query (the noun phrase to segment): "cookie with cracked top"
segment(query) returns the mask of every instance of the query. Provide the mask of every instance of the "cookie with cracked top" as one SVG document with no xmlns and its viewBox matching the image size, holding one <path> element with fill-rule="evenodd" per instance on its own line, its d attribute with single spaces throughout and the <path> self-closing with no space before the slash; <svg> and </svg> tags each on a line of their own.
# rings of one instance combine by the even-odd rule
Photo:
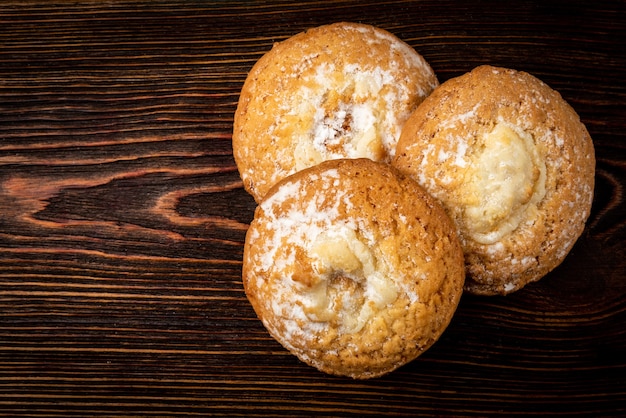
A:
<svg viewBox="0 0 626 418">
<path fill-rule="evenodd" d="M 364 159 L 340 159 L 326 161 L 285 178 L 273 187 L 257 208 L 246 237 L 243 261 L 243 281 L 246 294 L 256 313 L 272 336 L 302 361 L 327 373 L 365 379 L 383 375 L 418 357 L 440 337 L 450 322 L 462 294 L 465 274 L 462 250 L 453 225 L 441 206 L 414 181 L 386 164 Z"/>
<path fill-rule="evenodd" d="M 302 169 L 330 159 L 366 157 L 376 161 L 389 162 L 394 153 L 403 124 L 416 107 L 438 84 L 435 74 L 423 57 L 407 44 L 385 30 L 368 25 L 345 22 L 340 22 L 310 29 L 275 44 L 272 49 L 259 59 L 249 73 L 242 88 L 235 115 L 232 140 L 234 157 L 245 187 L 258 203 L 273 184 L 281 179 Z"/>
<path fill-rule="evenodd" d="M 470 293 L 490 295 L 511 293 L 543 277 L 561 263 L 583 231 L 592 203 L 594 186 L 595 158 L 593 143 L 587 130 L 577 114 L 558 92 L 528 73 L 490 66 L 480 66 L 462 76 L 446 81 L 429 96 L 410 117 L 402 131 L 393 165 L 416 180 L 431 194 L 440 201 L 456 225 L 465 254 L 467 275 L 466 288 Z"/>
</svg>

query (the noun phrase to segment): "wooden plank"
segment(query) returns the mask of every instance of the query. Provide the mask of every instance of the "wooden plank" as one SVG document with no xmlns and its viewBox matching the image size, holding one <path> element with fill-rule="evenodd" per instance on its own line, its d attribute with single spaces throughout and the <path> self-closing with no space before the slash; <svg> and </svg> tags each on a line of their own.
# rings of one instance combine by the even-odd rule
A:
<svg viewBox="0 0 626 418">
<path fill-rule="evenodd" d="M 6 1 L 0 7 L 0 416 L 36 416 L 377 415 L 480 416 L 526 414 L 617 416 L 626 414 L 626 204 L 623 193 L 626 182 L 626 16 L 624 2 L 477 2 L 460 5 L 452 1 L 222 2 L 167 0 L 95 2 Z M 587 229 L 566 261 L 545 279 L 509 296 L 488 298 L 465 295 L 450 326 L 438 343 L 416 361 L 382 378 L 363 382 L 323 375 L 294 358 L 268 335 L 245 298 L 240 278 L 243 241 L 256 204 L 242 189 L 230 146 L 233 113 L 243 81 L 254 62 L 275 43 L 306 28 L 341 20 L 365 22 L 388 29 L 417 49 L 431 64 L 442 82 L 484 63 L 529 71 L 557 89 L 577 111 L 593 137 L 597 155 L 596 196 Z"/>
</svg>

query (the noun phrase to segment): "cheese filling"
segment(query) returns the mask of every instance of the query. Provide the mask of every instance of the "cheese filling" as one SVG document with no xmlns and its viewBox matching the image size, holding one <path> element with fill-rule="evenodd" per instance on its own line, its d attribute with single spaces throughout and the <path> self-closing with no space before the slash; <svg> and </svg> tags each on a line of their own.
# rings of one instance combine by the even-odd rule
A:
<svg viewBox="0 0 626 418">
<path fill-rule="evenodd" d="M 402 98 L 402 93 L 393 90 L 399 88 L 393 84 L 393 79 L 389 73 L 381 70 L 367 71 L 354 66 L 346 66 L 342 72 L 335 71 L 332 67 L 327 68 L 321 67 L 315 79 L 318 91 L 323 92 L 314 97 L 307 93 L 309 110 L 312 114 L 307 130 L 296 139 L 295 160 L 295 170 L 300 170 L 327 160 L 341 158 L 367 158 L 377 161 L 384 160 L 395 144 L 397 133 L 393 131 L 399 124 L 393 108 Z M 312 113 L 311 104 L 314 109 Z"/>
<path fill-rule="evenodd" d="M 524 219 L 530 218 L 545 195 L 546 168 L 531 135 L 521 132 L 502 122 L 496 125 L 494 129 L 483 137 L 484 150 L 478 155 L 468 177 L 471 186 L 463 201 L 465 209 L 464 219 L 470 238 L 482 244 L 492 244 L 517 228 Z"/>
<path fill-rule="evenodd" d="M 311 320 L 335 323 L 343 333 L 358 333 L 374 315 L 397 298 L 398 290 L 393 280 L 389 279 L 383 263 L 378 263 L 375 257 L 367 246 L 359 240 L 354 231 L 348 228 L 342 228 L 337 231 L 327 231 L 319 235 L 312 244 L 309 255 L 313 261 L 313 267 L 320 279 L 310 287 L 308 300 L 303 310 Z"/>
</svg>

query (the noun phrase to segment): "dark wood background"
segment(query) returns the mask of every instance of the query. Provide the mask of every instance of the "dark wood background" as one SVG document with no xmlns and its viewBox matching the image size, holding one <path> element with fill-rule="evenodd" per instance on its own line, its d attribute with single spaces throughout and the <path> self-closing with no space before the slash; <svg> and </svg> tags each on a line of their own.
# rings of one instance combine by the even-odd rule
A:
<svg viewBox="0 0 626 418">
<path fill-rule="evenodd" d="M 0 1 L 0 416 L 80 416 L 333 415 L 425 415 L 476 416 L 540 414 L 578 416 L 617 416 L 626 414 L 626 11 L 624 1 L 376 1 L 298 2 L 144 1 L 58 2 Z M 579 113 L 594 139 L 597 154 L 596 197 L 586 231 L 564 263 L 541 281 L 507 297 L 464 297 L 454 319 L 442 338 L 423 357 L 376 381 L 356 381 L 324 375 L 301 363 L 270 338 L 244 297 L 241 280 L 242 243 L 255 206 L 243 189 L 231 154 L 231 128 L 238 95 L 249 68 L 272 44 L 307 28 L 340 20 L 365 22 L 385 28 L 412 45 L 431 63 L 441 82 L 487 63 L 531 72 L 559 91 Z"/>
</svg>

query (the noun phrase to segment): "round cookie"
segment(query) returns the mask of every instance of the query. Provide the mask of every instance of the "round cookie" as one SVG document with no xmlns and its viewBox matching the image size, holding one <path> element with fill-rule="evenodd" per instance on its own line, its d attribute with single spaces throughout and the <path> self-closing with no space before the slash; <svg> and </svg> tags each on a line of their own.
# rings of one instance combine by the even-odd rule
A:
<svg viewBox="0 0 626 418">
<path fill-rule="evenodd" d="M 365 159 L 342 159 L 327 161 L 294 174 L 275 185 L 257 208 L 246 237 L 243 261 L 243 283 L 248 298 L 262 322 L 273 337 L 301 360 L 327 373 L 365 379 L 383 375 L 416 358 L 436 341 L 450 322 L 462 294 L 465 273 L 461 247 L 452 223 L 438 203 L 413 180 L 399 173 L 389 165 Z"/>
<path fill-rule="evenodd" d="M 481 66 L 468 73 L 445 82 L 425 100 L 405 124 L 393 163 L 399 170 L 415 179 L 431 194 L 440 201 L 456 225 L 465 254 L 467 275 L 466 288 L 470 293 L 490 295 L 511 293 L 542 277 L 562 262 L 582 232 L 592 204 L 594 184 L 595 158 L 592 140 L 577 114 L 556 91 L 528 73 L 489 66 Z"/>
<path fill-rule="evenodd" d="M 311 29 L 274 45 L 252 68 L 243 86 L 235 114 L 232 141 L 234 156 L 246 190 L 259 202 L 273 184 L 293 173 L 329 159 L 366 157 L 376 161 L 391 161 L 403 124 L 415 108 L 438 84 L 435 74 L 424 58 L 409 46 L 387 31 L 367 25 L 352 23 L 336 23 Z"/>
</svg>

